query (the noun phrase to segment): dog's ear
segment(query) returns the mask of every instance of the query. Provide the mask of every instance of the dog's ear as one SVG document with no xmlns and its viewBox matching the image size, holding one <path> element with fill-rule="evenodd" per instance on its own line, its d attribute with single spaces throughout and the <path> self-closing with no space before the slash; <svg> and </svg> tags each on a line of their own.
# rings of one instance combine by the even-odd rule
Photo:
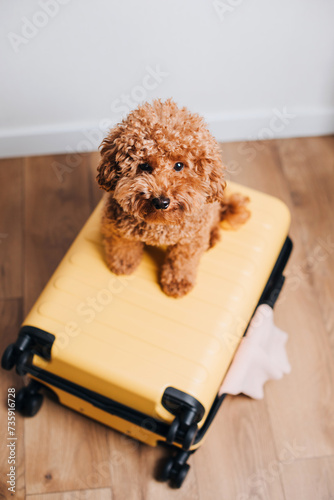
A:
<svg viewBox="0 0 334 500">
<path fill-rule="evenodd" d="M 212 203 L 216 201 L 222 201 L 226 184 L 224 177 L 224 168 L 219 154 L 207 159 L 206 162 L 207 164 L 205 169 L 208 174 L 209 188 L 209 193 L 207 199 L 207 203 Z"/>
<path fill-rule="evenodd" d="M 101 160 L 97 168 L 98 172 L 96 179 L 100 187 L 109 192 L 115 189 L 119 174 L 119 170 L 117 162 L 116 157 L 118 150 L 117 140 L 120 135 L 120 129 L 117 125 L 116 127 L 112 129 L 107 137 L 103 141 L 100 146 Z"/>
</svg>

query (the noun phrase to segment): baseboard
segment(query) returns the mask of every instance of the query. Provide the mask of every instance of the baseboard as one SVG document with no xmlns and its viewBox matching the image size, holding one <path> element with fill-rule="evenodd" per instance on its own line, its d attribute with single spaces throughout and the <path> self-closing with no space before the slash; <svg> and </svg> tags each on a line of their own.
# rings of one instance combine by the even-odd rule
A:
<svg viewBox="0 0 334 500">
<path fill-rule="evenodd" d="M 334 133 L 334 108 L 326 108 L 318 109 L 308 108 L 298 109 L 282 107 L 268 110 L 258 110 L 250 111 L 209 113 L 204 116 L 212 133 L 219 142 L 245 141 L 294 137 L 328 135 Z M 96 151 L 107 131 L 110 126 L 110 120 L 103 120 L 99 123 L 75 124 L 67 124 L 54 126 L 28 127 L 17 129 L 11 129 L 0 131 L 0 154 L 1 158 Z M 103 124 L 108 123 L 108 128 Z"/>
<path fill-rule="evenodd" d="M 257 111 L 249 111 L 242 113 L 224 113 L 207 115 L 207 121 L 214 136 L 221 142 L 248 141 L 282 138 L 300 137 L 329 135 L 334 133 L 334 108 L 312 109 L 314 108 L 292 108 L 282 107 L 269 110 Z"/>
</svg>

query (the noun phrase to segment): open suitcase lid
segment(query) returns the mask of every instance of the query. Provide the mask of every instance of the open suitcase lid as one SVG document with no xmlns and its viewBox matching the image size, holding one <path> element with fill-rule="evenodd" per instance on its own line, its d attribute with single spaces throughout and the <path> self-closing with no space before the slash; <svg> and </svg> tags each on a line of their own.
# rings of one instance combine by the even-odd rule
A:
<svg viewBox="0 0 334 500">
<path fill-rule="evenodd" d="M 163 258 L 163 250 L 148 247 L 138 269 L 132 276 L 115 276 L 106 266 L 99 227 L 103 200 L 97 207 L 66 254 L 23 323 L 54 335 L 50 362 L 34 354 L 33 365 L 146 414 L 171 422 L 174 416 L 160 403 L 166 388 L 172 387 L 193 397 L 204 407 L 204 420 L 211 406 L 274 266 L 288 233 L 290 222 L 290 215 L 286 205 L 277 199 L 231 182 L 228 186 L 228 191 L 237 191 L 250 197 L 251 218 L 238 230 L 223 230 L 222 241 L 203 255 L 200 263 L 196 287 L 182 299 L 170 298 L 162 292 L 158 283 L 158 271 Z"/>
</svg>

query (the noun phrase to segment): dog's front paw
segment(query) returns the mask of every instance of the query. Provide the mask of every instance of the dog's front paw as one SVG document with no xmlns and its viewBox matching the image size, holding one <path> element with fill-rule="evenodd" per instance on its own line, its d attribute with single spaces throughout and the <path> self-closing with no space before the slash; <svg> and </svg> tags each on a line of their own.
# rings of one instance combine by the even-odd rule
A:
<svg viewBox="0 0 334 500">
<path fill-rule="evenodd" d="M 108 267 L 114 274 L 119 275 L 129 275 L 133 273 L 139 264 L 141 259 L 130 259 L 114 255 L 112 256 L 107 256 L 106 260 Z"/>
<path fill-rule="evenodd" d="M 166 295 L 176 298 L 180 298 L 184 296 L 194 287 L 195 281 L 192 276 L 186 274 L 182 272 L 176 272 L 169 266 L 164 266 L 161 275 L 160 282 L 162 289 Z"/>
<path fill-rule="evenodd" d="M 109 269 L 114 273 L 118 275 L 128 275 L 133 273 L 140 263 L 142 258 L 143 249 L 143 245 L 136 242 L 130 245 L 130 244 L 125 245 L 119 244 L 117 245 L 118 242 L 105 240 L 105 255 L 107 264 Z"/>
</svg>

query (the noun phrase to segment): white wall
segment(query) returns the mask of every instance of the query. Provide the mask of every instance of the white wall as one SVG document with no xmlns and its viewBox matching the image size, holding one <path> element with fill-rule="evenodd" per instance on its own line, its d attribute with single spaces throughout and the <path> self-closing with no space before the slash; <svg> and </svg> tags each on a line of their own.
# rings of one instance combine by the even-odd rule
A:
<svg viewBox="0 0 334 500">
<path fill-rule="evenodd" d="M 0 149 L 1 157 L 95 149 L 110 125 L 120 120 L 122 114 L 142 100 L 173 96 L 178 103 L 204 115 L 218 140 L 232 140 L 334 133 L 334 0 L 130 0 L 18 0 L 14 1 L 0 0 L 1 9 Z"/>
</svg>

